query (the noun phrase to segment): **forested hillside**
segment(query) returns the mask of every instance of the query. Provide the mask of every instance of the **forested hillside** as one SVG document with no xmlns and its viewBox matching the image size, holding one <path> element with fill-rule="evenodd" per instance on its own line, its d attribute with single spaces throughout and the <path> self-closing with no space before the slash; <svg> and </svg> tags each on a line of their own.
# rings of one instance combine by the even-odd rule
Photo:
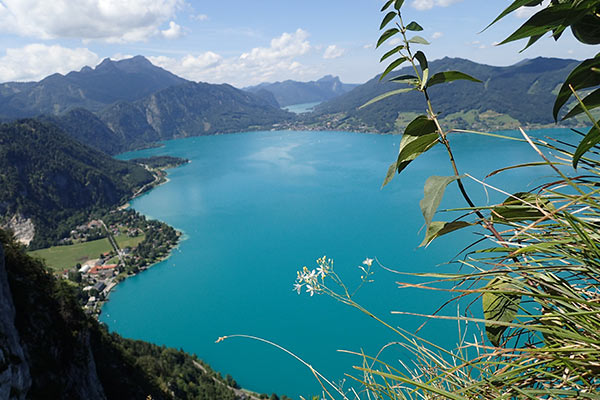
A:
<svg viewBox="0 0 600 400">
<path fill-rule="evenodd" d="M 0 215 L 5 221 L 17 214 L 32 221 L 35 227 L 35 234 L 31 247 L 35 248 L 47 246 L 64 236 L 77 224 L 87 220 L 92 211 L 112 207 L 129 198 L 142 186 L 153 181 L 154 177 L 142 167 L 128 162 L 118 161 L 103 153 L 86 146 L 66 135 L 57 127 L 49 123 L 29 119 L 0 125 L 0 185 L 3 189 L 0 193 Z"/>
<path fill-rule="evenodd" d="M 146 143 L 157 140 L 164 140 L 173 138 L 221 133 L 239 132 L 248 130 L 269 129 L 273 126 L 294 119 L 293 114 L 279 109 L 260 97 L 225 84 L 221 85 L 202 83 L 188 83 L 188 84 L 176 86 L 165 89 L 132 103 L 118 103 L 100 113 L 100 117 L 115 134 L 134 140 L 144 138 Z"/>
<path fill-rule="evenodd" d="M 553 124 L 552 109 L 554 98 L 559 86 L 578 61 L 550 58 L 538 58 L 524 61 L 509 67 L 497 67 L 480 64 L 463 59 L 446 57 L 440 60 L 432 61 L 429 65 L 432 75 L 439 71 L 458 70 L 479 79 L 483 82 L 458 81 L 445 85 L 439 85 L 431 88 L 431 97 L 442 118 L 456 127 L 466 127 L 488 129 L 505 129 L 517 124 Z M 402 123 L 402 113 L 420 113 L 427 108 L 423 97 L 417 92 L 404 93 L 383 100 L 362 109 L 358 108 L 370 100 L 388 91 L 405 87 L 406 85 L 387 80 L 396 76 L 409 75 L 415 73 L 409 68 L 403 68 L 380 82 L 378 76 L 349 92 L 317 107 L 314 115 L 308 117 L 316 121 L 323 120 L 333 120 L 332 115 L 338 114 L 335 119 L 342 120 L 340 126 L 355 127 L 360 126 L 380 132 L 391 132 L 396 130 L 396 122 Z M 489 111 L 490 120 L 486 123 L 481 114 Z M 474 121 L 475 115 L 482 120 Z"/>
<path fill-rule="evenodd" d="M 0 353 L 2 360 L 0 379 L 0 396 L 9 399 L 81 399 L 92 400 L 115 399 L 172 399 L 231 400 L 239 398 L 233 388 L 196 357 L 177 350 L 123 338 L 115 334 L 111 334 L 95 320 L 85 315 L 79 305 L 76 289 L 65 280 L 58 280 L 46 272 L 42 263 L 27 256 L 20 247 L 5 232 L 0 230 L 0 338 Z"/>
</svg>

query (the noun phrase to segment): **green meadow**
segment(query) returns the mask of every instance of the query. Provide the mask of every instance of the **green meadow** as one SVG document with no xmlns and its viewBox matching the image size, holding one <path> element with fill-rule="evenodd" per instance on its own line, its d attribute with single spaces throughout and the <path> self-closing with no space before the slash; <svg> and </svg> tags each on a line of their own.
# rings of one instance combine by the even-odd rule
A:
<svg viewBox="0 0 600 400">
<path fill-rule="evenodd" d="M 54 270 L 60 270 L 69 268 L 79 263 L 82 264 L 91 259 L 96 259 L 102 254 L 113 250 L 107 238 L 64 246 L 54 246 L 49 248 L 32 251 L 28 254 L 34 257 L 43 259 L 48 267 Z M 120 248 L 130 247 L 134 247 L 144 240 L 145 235 L 141 235 L 136 237 L 130 237 L 126 235 L 120 235 L 115 237 Z"/>
</svg>

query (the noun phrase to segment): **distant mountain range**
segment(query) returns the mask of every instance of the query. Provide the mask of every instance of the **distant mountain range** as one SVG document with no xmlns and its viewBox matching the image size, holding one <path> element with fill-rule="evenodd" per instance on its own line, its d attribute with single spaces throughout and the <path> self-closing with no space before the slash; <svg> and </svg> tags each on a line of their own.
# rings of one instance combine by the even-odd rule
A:
<svg viewBox="0 0 600 400">
<path fill-rule="evenodd" d="M 161 68 L 155 66 L 142 56 L 137 56 L 132 58 L 119 61 L 113 61 L 107 58 L 95 68 L 85 67 L 78 72 L 71 72 L 64 76 L 58 73 L 48 76 L 39 82 L 21 83 L 8 83 L 0 84 L 0 116 L 7 118 L 18 118 L 36 116 L 42 114 L 52 114 L 57 115 L 77 107 L 85 108 L 91 111 L 99 111 L 111 104 L 118 101 L 135 101 L 155 92 L 168 87 L 189 82 Z"/>
<path fill-rule="evenodd" d="M 106 59 L 95 68 L 85 67 L 78 72 L 71 72 L 66 75 L 54 74 L 38 82 L 0 84 L 0 119 L 6 121 L 27 117 L 38 117 L 42 120 L 53 123 L 78 140 L 104 152 L 112 154 L 147 146 L 158 141 L 180 137 L 273 128 L 277 124 L 289 122 L 294 116 L 280 108 L 270 92 L 260 92 L 256 95 L 227 85 L 215 85 L 188 81 L 152 64 L 141 55 L 130 59 L 115 61 Z"/>
<path fill-rule="evenodd" d="M 371 132 L 399 132 L 418 113 L 424 112 L 425 104 L 421 94 L 413 92 L 392 97 L 363 109 L 358 107 L 380 94 L 401 86 L 374 78 L 362 85 L 343 84 L 338 77 L 326 76 L 316 81 L 306 82 L 287 81 L 263 84 L 241 90 L 225 84 L 220 85 L 190 82 L 154 65 L 140 55 L 130 59 L 115 61 L 107 59 L 93 69 L 88 67 L 65 75 L 54 74 L 38 82 L 0 84 L 0 119 L 5 121 L 34 116 L 56 125 L 73 138 L 109 154 L 150 146 L 161 140 L 191 136 L 268 129 L 329 129 Z M 456 58 L 446 58 L 430 62 L 430 71 L 459 70 L 482 80 L 483 84 L 461 81 L 433 87 L 430 92 L 433 103 L 447 127 L 471 128 L 496 130 L 525 126 L 540 126 L 552 124 L 551 108 L 557 88 L 577 62 L 573 60 L 542 58 L 527 60 L 509 67 L 494 67 Z M 314 112 L 298 116 L 280 109 L 280 106 L 323 101 Z M 412 72 L 407 68 L 397 71 L 398 75 Z"/>
<path fill-rule="evenodd" d="M 497 67 L 480 64 L 463 59 L 446 57 L 429 63 L 431 74 L 441 71 L 457 70 L 468 74 L 484 82 L 456 81 L 448 84 L 432 87 L 429 91 L 434 107 L 449 127 L 472 128 L 498 130 L 527 125 L 537 125 L 552 124 L 552 106 L 559 87 L 569 73 L 579 63 L 574 60 L 543 58 L 529 59 L 508 67 Z M 362 109 L 358 107 L 379 95 L 405 86 L 386 80 L 380 81 L 378 76 L 349 92 L 317 106 L 315 112 L 305 118 L 305 123 L 318 125 L 329 121 L 331 129 L 345 129 L 382 132 L 398 132 L 411 120 L 411 116 L 425 112 L 426 106 L 422 93 L 416 92 L 405 93 L 385 99 Z M 390 77 L 414 73 L 411 68 L 407 67 L 389 75 Z"/>
<path fill-rule="evenodd" d="M 282 82 L 268 83 L 263 83 L 256 86 L 244 88 L 244 90 L 254 93 L 258 93 L 262 91 L 266 91 L 272 94 L 279 105 L 283 107 L 295 104 L 309 103 L 326 101 L 348 92 L 359 85 L 342 83 L 339 78 L 331 75 L 327 75 L 317 81 L 303 82 L 288 80 Z"/>
</svg>

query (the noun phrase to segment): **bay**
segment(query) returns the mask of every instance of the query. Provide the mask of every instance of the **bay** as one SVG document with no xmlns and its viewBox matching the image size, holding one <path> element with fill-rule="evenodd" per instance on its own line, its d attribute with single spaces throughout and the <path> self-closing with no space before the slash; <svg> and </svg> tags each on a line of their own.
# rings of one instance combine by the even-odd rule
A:
<svg viewBox="0 0 600 400">
<path fill-rule="evenodd" d="M 231 374 L 241 386 L 262 393 L 308 397 L 321 391 L 311 371 L 283 351 L 259 341 L 235 338 L 216 343 L 218 337 L 235 334 L 247 334 L 270 340 L 297 354 L 334 382 L 342 381 L 362 359 L 336 351 L 342 348 L 374 355 L 386 344 L 400 338 L 364 314 L 325 296 L 298 294 L 291 289 L 299 268 L 316 268 L 315 259 L 324 255 L 334 259 L 336 271 L 351 288 L 359 284 L 361 271 L 357 268 L 366 257 L 375 258 L 386 267 L 403 272 L 456 271 L 457 264 L 447 264 L 461 249 L 478 237 L 467 231 L 439 239 L 426 249 L 418 247 L 423 237 L 423 219 L 419 207 L 425 180 L 429 175 L 452 175 L 445 151 L 440 145 L 417 160 L 383 189 L 379 189 L 389 164 L 397 157 L 400 136 L 359 134 L 346 132 L 283 132 L 258 132 L 179 139 L 165 142 L 163 147 L 122 154 L 121 159 L 165 154 L 190 159 L 191 163 L 169 171 L 169 182 L 132 201 L 132 207 L 150 217 L 159 219 L 184 232 L 184 239 L 168 259 L 118 285 L 99 318 L 113 330 L 124 336 L 183 349 L 198 356 L 224 375 Z M 450 296 L 444 293 L 398 288 L 397 281 L 409 279 L 375 266 L 373 281 L 362 288 L 355 299 L 394 326 L 414 331 L 423 322 L 422 318 L 389 314 L 391 309 L 430 314 Z M 489 171 L 516 163 L 539 161 L 538 156 L 525 144 L 486 137 L 458 135 L 451 137 L 460 170 L 482 180 Z M 547 169 L 514 170 L 485 180 L 507 191 L 528 190 L 539 184 Z M 456 323 L 430 321 L 419 334 L 446 347 L 457 345 Z M 470 181 L 466 184 L 478 203 L 494 202 L 505 197 Z M 448 189 L 441 208 L 464 206 L 453 184 Z M 398 360 L 410 361 L 409 355 L 396 346 L 386 349 L 384 357 L 397 364 Z M 569 136 L 568 130 L 535 131 L 535 135 Z M 451 216 L 439 214 L 435 220 L 449 220 Z M 456 316 L 456 307 L 445 313 Z"/>
<path fill-rule="evenodd" d="M 322 102 L 311 102 L 309 103 L 304 103 L 291 105 L 283 107 L 285 110 L 298 114 L 310 112 L 318 105 Z"/>
</svg>

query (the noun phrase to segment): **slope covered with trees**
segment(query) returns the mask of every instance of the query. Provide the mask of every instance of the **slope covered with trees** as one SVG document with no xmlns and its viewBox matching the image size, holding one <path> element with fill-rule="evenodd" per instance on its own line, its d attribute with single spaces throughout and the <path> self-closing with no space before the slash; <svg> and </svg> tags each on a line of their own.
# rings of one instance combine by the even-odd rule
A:
<svg viewBox="0 0 600 400">
<path fill-rule="evenodd" d="M 100 117 L 115 134 L 135 140 L 141 138 L 145 138 L 144 142 L 182 137 L 235 132 L 250 130 L 267 129 L 294 118 L 292 114 L 275 107 L 268 101 L 251 93 L 245 92 L 226 84 L 218 85 L 203 83 L 188 83 L 188 84 L 176 86 L 165 89 L 132 103 L 118 103 L 100 113 Z"/>
<path fill-rule="evenodd" d="M 551 111 L 556 91 L 578 61 L 552 58 L 539 58 L 526 60 L 512 66 L 498 67 L 480 64 L 463 59 L 448 57 L 428 63 L 432 75 L 439 71 L 458 70 L 479 79 L 482 83 L 466 81 L 456 81 L 446 85 L 438 85 L 430 89 L 431 97 L 443 120 L 450 117 L 454 124 L 463 128 L 472 125 L 466 116 L 470 112 L 483 113 L 488 111 L 508 117 L 523 124 L 550 124 L 554 122 Z M 391 132 L 395 130 L 397 120 L 402 113 L 421 113 L 426 107 L 425 99 L 417 92 L 405 93 L 390 97 L 363 109 L 358 109 L 370 100 L 382 94 L 406 86 L 386 79 L 380 81 L 377 76 L 366 83 L 343 95 L 317 106 L 314 117 L 318 119 L 332 119 L 333 114 L 343 114 L 343 119 L 349 127 L 362 125 L 379 132 Z M 397 76 L 414 74 L 410 66 L 397 71 Z M 482 126 L 482 128 L 507 128 L 500 126 Z"/>
<path fill-rule="evenodd" d="M 113 399 L 217 399 L 232 400 L 238 398 L 233 387 L 196 357 L 177 350 L 123 338 L 115 334 L 111 334 L 95 320 L 85 315 L 78 303 L 76 289 L 65 280 L 58 280 L 46 272 L 42 263 L 27 256 L 19 246 L 5 232 L 0 230 L 0 308 L 4 311 L 0 320 L 0 353 L 2 357 L 0 380 L 0 393 L 11 399 L 86 399 L 90 400 Z"/>
<path fill-rule="evenodd" d="M 0 215 L 6 220 L 16 214 L 33 221 L 36 228 L 36 233 L 31 246 L 35 248 L 48 246 L 64 236 L 76 225 L 86 220 L 92 211 L 112 207 L 132 196 L 137 189 L 153 180 L 154 176 L 140 166 L 132 163 L 116 160 L 101 152 L 86 146 L 66 135 L 58 128 L 51 124 L 29 119 L 0 125 L 0 185 L 3 189 L 0 193 Z"/>
</svg>

